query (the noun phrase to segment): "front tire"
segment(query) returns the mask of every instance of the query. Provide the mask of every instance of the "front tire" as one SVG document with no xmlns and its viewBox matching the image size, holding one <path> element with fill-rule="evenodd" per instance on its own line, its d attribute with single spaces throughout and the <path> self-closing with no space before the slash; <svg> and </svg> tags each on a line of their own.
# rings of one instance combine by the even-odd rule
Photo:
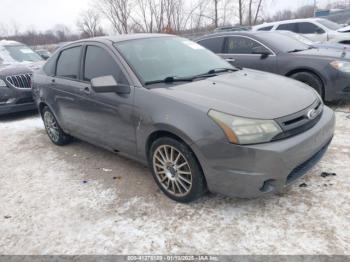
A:
<svg viewBox="0 0 350 262">
<path fill-rule="evenodd" d="M 316 75 L 310 72 L 299 72 L 289 76 L 292 78 L 299 81 L 304 83 L 310 86 L 315 89 L 322 98 L 323 100 L 324 98 L 324 94 L 323 83 L 321 79 Z"/>
<path fill-rule="evenodd" d="M 183 203 L 189 203 L 201 197 L 207 191 L 204 176 L 199 164 L 192 151 L 187 145 L 172 138 L 167 137 L 163 137 L 156 140 L 151 146 L 149 158 L 149 165 L 154 178 L 157 184 L 164 194 L 173 200 Z"/>
<path fill-rule="evenodd" d="M 42 111 L 42 115 L 46 131 L 51 141 L 56 145 L 62 146 L 67 144 L 72 141 L 72 137 L 65 133 L 59 125 L 55 117 L 48 107 L 45 107 Z"/>
</svg>

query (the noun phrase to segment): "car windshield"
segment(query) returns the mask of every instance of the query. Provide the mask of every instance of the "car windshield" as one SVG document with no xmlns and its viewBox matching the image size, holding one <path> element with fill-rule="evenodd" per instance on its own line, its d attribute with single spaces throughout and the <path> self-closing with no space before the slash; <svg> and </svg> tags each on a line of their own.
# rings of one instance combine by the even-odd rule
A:
<svg viewBox="0 0 350 262">
<path fill-rule="evenodd" d="M 329 29 L 333 30 L 337 30 L 343 27 L 341 25 L 336 23 L 329 20 L 324 19 L 320 19 L 316 21 L 318 21 L 318 22 Z"/>
<path fill-rule="evenodd" d="M 24 45 L 8 45 L 6 46 L 0 46 L 0 61 L 4 64 L 9 64 L 19 62 L 36 62 L 44 60 L 38 54 L 28 47 Z"/>
<path fill-rule="evenodd" d="M 281 52 L 286 53 L 296 51 L 301 51 L 309 49 L 310 47 L 309 45 L 299 40 L 289 36 L 276 32 L 267 32 L 263 34 L 259 34 L 260 38 L 274 49 L 280 50 Z"/>
<path fill-rule="evenodd" d="M 132 40 L 116 43 L 114 44 L 129 64 L 144 83 L 155 81 L 159 81 L 170 77 L 177 78 L 185 78 L 208 73 L 210 70 L 228 68 L 235 69 L 233 66 L 210 51 L 195 43 L 189 40 L 177 37 L 157 37 L 153 38 Z"/>
</svg>

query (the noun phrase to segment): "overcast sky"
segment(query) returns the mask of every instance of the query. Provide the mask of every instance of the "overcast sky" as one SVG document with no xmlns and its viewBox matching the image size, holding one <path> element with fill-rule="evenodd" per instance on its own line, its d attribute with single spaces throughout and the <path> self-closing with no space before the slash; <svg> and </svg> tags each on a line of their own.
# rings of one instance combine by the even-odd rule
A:
<svg viewBox="0 0 350 262">
<path fill-rule="evenodd" d="M 76 22 L 78 17 L 81 12 L 91 7 L 92 7 L 92 0 L 0 0 L 0 24 L 10 26 L 14 23 L 18 24 L 20 31 L 31 29 L 35 29 L 41 31 L 47 30 L 53 27 L 57 24 L 64 24 L 69 26 L 72 31 L 76 31 Z M 267 0 L 267 3 L 265 7 L 265 12 L 271 13 L 288 8 L 289 9 L 295 9 L 300 6 L 307 4 L 313 4 L 313 0 Z M 335 0 L 317 0 L 321 6 L 333 1 Z M 185 0 L 186 2 L 192 0 Z"/>
</svg>

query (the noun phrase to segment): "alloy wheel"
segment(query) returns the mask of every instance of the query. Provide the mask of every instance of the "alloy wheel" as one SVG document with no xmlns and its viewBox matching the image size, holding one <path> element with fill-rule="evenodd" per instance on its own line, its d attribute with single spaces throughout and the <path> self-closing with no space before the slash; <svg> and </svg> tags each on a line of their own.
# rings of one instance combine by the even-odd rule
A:
<svg viewBox="0 0 350 262">
<path fill-rule="evenodd" d="M 175 196 L 183 196 L 187 195 L 190 191 L 192 187 L 192 173 L 188 161 L 184 155 L 178 150 L 174 147 L 169 145 L 163 145 L 158 147 L 155 151 L 153 155 L 153 166 L 156 177 L 163 188 L 169 193 Z"/>
<path fill-rule="evenodd" d="M 48 134 L 51 139 L 56 142 L 59 140 L 59 128 L 56 120 L 54 117 L 51 112 L 46 111 L 44 115 L 44 123 Z"/>
</svg>

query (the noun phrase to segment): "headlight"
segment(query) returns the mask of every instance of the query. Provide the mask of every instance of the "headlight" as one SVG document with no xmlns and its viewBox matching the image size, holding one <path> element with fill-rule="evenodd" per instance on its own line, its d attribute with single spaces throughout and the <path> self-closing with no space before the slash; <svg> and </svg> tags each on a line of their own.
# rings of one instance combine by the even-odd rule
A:
<svg viewBox="0 0 350 262">
<path fill-rule="evenodd" d="M 7 87 L 6 82 L 5 84 L 5 80 L 4 82 L 1 78 L 0 81 L 0 88 L 3 87 Z"/>
<path fill-rule="evenodd" d="M 255 144 L 267 142 L 271 142 L 272 138 L 281 133 L 282 131 L 279 125 L 273 120 L 266 120 L 252 119 L 234 116 L 224 113 L 213 110 L 210 110 L 208 114 L 222 129 L 231 143 L 238 144 Z"/>
<path fill-rule="evenodd" d="M 342 61 L 334 61 L 330 63 L 331 66 L 336 69 L 343 72 L 350 73 L 350 62 Z"/>
</svg>

